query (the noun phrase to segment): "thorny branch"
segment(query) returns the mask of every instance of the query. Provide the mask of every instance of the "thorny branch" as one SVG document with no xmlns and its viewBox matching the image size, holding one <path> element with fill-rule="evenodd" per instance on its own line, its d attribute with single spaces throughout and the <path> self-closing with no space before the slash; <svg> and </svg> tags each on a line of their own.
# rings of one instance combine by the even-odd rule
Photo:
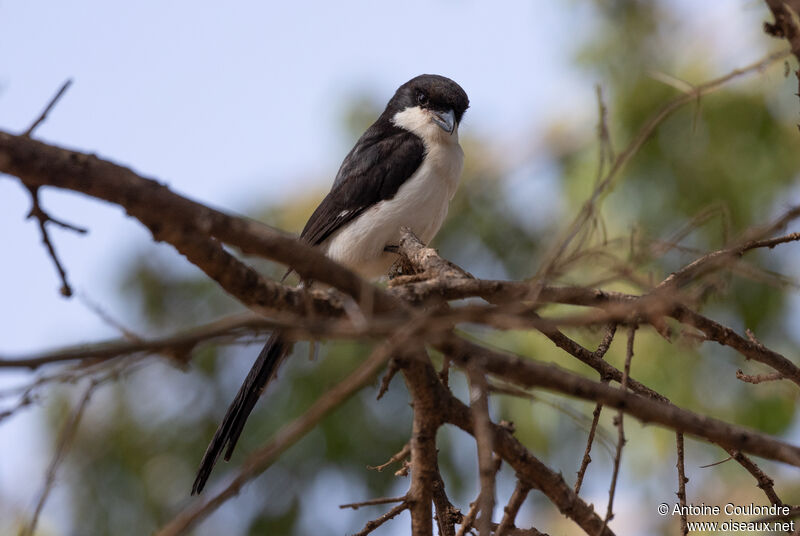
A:
<svg viewBox="0 0 800 536">
<path fill-rule="evenodd" d="M 418 356 L 409 358 L 403 369 L 407 387 L 410 394 L 414 411 L 410 446 L 411 452 L 411 483 L 408 493 L 411 515 L 411 531 L 416 536 L 432 536 L 432 511 L 433 489 L 438 471 L 436 440 L 436 433 L 441 423 L 435 392 L 432 389 L 432 380 L 428 372 L 429 364 L 423 350 L 418 347 L 413 350 Z M 439 378 L 434 376 L 436 382 Z"/>
<path fill-rule="evenodd" d="M 613 506 L 617 483 L 621 462 L 622 451 L 626 443 L 626 439 L 624 431 L 624 408 L 620 408 L 614 423 L 618 429 L 618 439 L 614 459 L 611 483 L 609 489 L 609 497 L 606 514 L 604 521 L 604 528 L 613 517 Z M 635 324 L 629 328 L 625 363 L 620 388 L 624 393 L 627 389 L 634 346 L 634 338 L 637 327 Z"/>
<path fill-rule="evenodd" d="M 599 420 L 602 410 L 602 404 L 597 403 L 593 412 L 593 416 L 581 465 L 577 473 L 577 477 L 574 489 L 576 494 L 579 494 L 586 471 L 591 462 L 591 458 L 590 454 L 599 422 Z M 596 359 L 602 360 L 610 348 L 612 342 L 616 332 L 617 325 L 613 323 L 608 326 L 602 340 L 592 357 Z M 585 355 L 582 347 L 575 342 L 573 348 L 579 355 Z M 601 371 L 601 380 L 606 382 L 613 378 L 611 374 L 605 375 Z M 630 381 L 629 377 L 626 381 Z"/>
<path fill-rule="evenodd" d="M 119 205 L 150 230 L 155 240 L 169 243 L 251 311 L 161 338 L 111 341 L 23 357 L 0 359 L 0 367 L 62 367 L 60 373 L 38 381 L 86 375 L 113 359 L 151 354 L 180 355 L 188 361 L 197 345 L 235 342 L 276 327 L 298 339 L 337 338 L 381 341 L 365 362 L 249 457 L 233 479 L 214 496 L 190 504 L 157 532 L 161 536 L 184 534 L 238 492 L 325 417 L 367 384 L 391 361 L 385 383 L 402 371 L 414 409 L 410 444 L 377 470 L 410 456 L 410 486 L 405 496 L 342 505 L 353 508 L 399 502 L 357 534 L 366 535 L 408 508 L 414 535 L 432 535 L 434 516 L 441 535 L 467 534 L 475 526 L 482 535 L 539 535 L 539 529 L 515 527 L 515 520 L 530 491 L 540 493 L 587 534 L 609 535 L 624 437 L 623 414 L 676 431 L 680 502 L 685 505 L 684 433 L 721 446 L 753 476 L 770 501 L 781 505 L 772 480 L 744 452 L 800 467 L 800 448 L 767 435 L 683 409 L 629 374 L 636 328 L 649 326 L 670 340 L 669 319 L 700 340 L 715 341 L 773 369 L 771 374 L 736 377 L 751 383 L 787 379 L 800 386 L 800 368 L 788 358 L 766 347 L 749 330 L 743 335 L 697 312 L 698 300 L 684 290 L 721 270 L 736 270 L 744 253 L 800 240 L 798 233 L 775 236 L 800 215 L 800 208 L 793 208 L 772 224 L 751 231 L 726 247 L 704 255 L 650 287 L 631 275 L 642 295 L 589 287 L 568 287 L 552 283 L 552 277 L 580 256 L 587 239 L 585 224 L 597 217 L 600 199 L 610 190 L 621 170 L 670 113 L 744 74 L 761 70 L 789 53 L 782 52 L 694 88 L 657 111 L 620 153 L 613 152 L 602 95 L 598 89 L 601 164 L 595 189 L 574 222 L 543 263 L 537 279 L 522 282 L 482 280 L 444 259 L 405 230 L 398 250 L 403 260 L 403 274 L 391 280 L 388 290 L 374 286 L 291 236 L 253 221 L 232 216 L 177 195 L 162 184 L 101 158 L 39 142 L 30 136 L 69 85 L 65 85 L 28 131 L 20 136 L 0 132 L 0 172 L 17 177 L 30 192 L 44 240 L 68 294 L 69 284 L 44 227 L 47 222 L 82 231 L 51 218 L 39 207 L 38 192 L 43 186 L 67 189 Z M 522 389 L 543 389 L 595 403 L 593 421 L 574 488 L 514 436 L 513 424 L 493 422 L 489 413 L 490 376 Z M 481 493 L 465 515 L 449 501 L 438 463 L 436 431 L 450 424 L 472 435 L 477 446 Z M 559 349 L 599 374 L 599 381 L 519 355 L 495 351 L 462 335 L 455 329 L 470 322 L 497 329 L 529 329 L 539 331 Z M 601 517 L 579 496 L 603 406 L 617 409 L 618 441 L 606 515 Z M 290 287 L 267 278 L 228 251 L 225 246 L 291 266 L 304 280 L 326 283 L 331 291 Z M 518 482 L 498 524 L 492 519 L 497 472 L 502 461 L 514 470 Z M 618 325 L 629 329 L 625 366 L 621 371 L 605 359 Z M 473 395 L 469 408 L 451 392 L 447 378 L 452 365 L 467 373 Z M 567 327 L 607 328 L 594 352 L 566 334 Z M 57 457 L 29 527 L 31 534 L 52 484 Z M 783 17 L 772 31 L 789 39 L 795 51 L 796 32 Z M 442 374 L 433 368 L 425 346 L 433 347 L 445 355 Z M 559 317 L 544 307 L 553 303 L 574 312 Z M 76 425 L 90 394 L 89 390 L 72 418 Z M 466 298 L 478 298 L 487 303 L 448 304 Z"/>
<path fill-rule="evenodd" d="M 73 293 L 72 289 L 68 281 L 66 272 L 55 250 L 47 229 L 47 224 L 52 223 L 63 228 L 76 232 L 80 234 L 85 234 L 88 230 L 61 221 L 52 217 L 42 209 L 39 198 L 39 186 L 28 186 L 31 198 L 32 206 L 27 218 L 36 218 L 40 231 L 42 241 L 58 273 L 62 283 L 60 291 L 63 296 L 67 297 L 71 297 Z"/>
</svg>

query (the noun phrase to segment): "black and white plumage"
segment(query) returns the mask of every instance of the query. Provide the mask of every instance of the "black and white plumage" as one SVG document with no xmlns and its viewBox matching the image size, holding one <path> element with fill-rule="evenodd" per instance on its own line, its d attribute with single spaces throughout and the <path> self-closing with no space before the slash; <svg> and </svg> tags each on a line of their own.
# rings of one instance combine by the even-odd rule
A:
<svg viewBox="0 0 800 536">
<path fill-rule="evenodd" d="M 401 226 L 408 226 L 426 244 L 435 236 L 445 219 L 449 202 L 455 193 L 463 166 L 463 152 L 458 142 L 458 127 L 469 104 L 467 95 L 457 83 L 439 75 L 421 75 L 400 86 L 381 115 L 366 131 L 343 161 L 330 191 L 311 216 L 301 234 L 301 238 L 310 244 L 322 248 L 329 257 L 370 278 L 384 275 L 397 256 L 385 249 L 399 243 Z M 266 343 L 206 451 L 192 490 L 193 494 L 201 492 L 219 455 L 227 448 L 225 459 L 229 459 L 248 416 L 278 366 L 290 349 L 291 343 L 276 331 Z"/>
</svg>

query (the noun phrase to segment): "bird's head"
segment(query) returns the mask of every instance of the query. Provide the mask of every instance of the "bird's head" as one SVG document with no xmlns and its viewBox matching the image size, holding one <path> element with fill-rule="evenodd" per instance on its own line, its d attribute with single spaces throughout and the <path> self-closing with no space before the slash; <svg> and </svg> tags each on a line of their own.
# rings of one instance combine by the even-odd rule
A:
<svg viewBox="0 0 800 536">
<path fill-rule="evenodd" d="M 424 139 L 444 135 L 450 136 L 457 132 L 457 128 L 469 104 L 468 97 L 462 88 L 454 81 L 443 76 L 423 74 L 412 79 L 400 86 L 390 101 L 385 112 L 395 125 L 415 133 Z"/>
</svg>

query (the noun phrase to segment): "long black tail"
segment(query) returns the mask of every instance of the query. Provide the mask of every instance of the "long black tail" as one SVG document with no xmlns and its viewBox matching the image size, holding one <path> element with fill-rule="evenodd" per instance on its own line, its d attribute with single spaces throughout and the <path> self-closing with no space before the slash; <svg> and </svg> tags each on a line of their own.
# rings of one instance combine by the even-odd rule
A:
<svg viewBox="0 0 800 536">
<path fill-rule="evenodd" d="M 263 348 L 213 437 L 201 461 L 197 476 L 192 487 L 192 495 L 199 494 L 203 489 L 218 458 L 227 445 L 225 460 L 229 460 L 247 419 L 258 399 L 280 363 L 289 350 L 291 345 L 279 332 L 273 332 Z"/>
</svg>

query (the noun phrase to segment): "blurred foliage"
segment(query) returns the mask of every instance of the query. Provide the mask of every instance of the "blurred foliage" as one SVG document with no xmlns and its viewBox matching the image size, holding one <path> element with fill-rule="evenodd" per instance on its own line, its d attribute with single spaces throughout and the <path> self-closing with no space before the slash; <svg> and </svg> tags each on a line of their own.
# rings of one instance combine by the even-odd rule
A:
<svg viewBox="0 0 800 536">
<path fill-rule="evenodd" d="M 623 172 L 600 212 L 608 243 L 597 232 L 591 245 L 604 247 L 619 260 L 635 259 L 642 274 L 657 281 L 703 251 L 720 247 L 735 234 L 776 214 L 800 170 L 797 132 L 792 117 L 779 117 L 769 104 L 788 85 L 758 77 L 728 87 L 680 110 L 663 123 Z M 147 534 L 187 503 L 195 466 L 257 352 L 257 345 L 210 349 L 197 354 L 186 374 L 160 361 L 101 390 L 67 461 L 69 469 L 62 485 L 69 488 L 78 535 Z M 408 482 L 393 475 L 396 466 L 379 473 L 364 467 L 382 463 L 402 447 L 410 432 L 410 412 L 403 382 L 396 378 L 387 396 L 377 403 L 374 389 L 367 389 L 342 407 L 204 524 L 195 534 L 289 534 L 294 533 L 337 534 L 357 530 L 380 510 L 338 511 L 337 504 L 402 493 Z M 533 277 L 544 254 L 590 193 L 597 179 L 597 140 L 588 135 L 568 153 L 554 145 L 509 169 L 491 155 L 496 148 L 472 131 L 461 135 L 467 158 L 462 185 L 436 243 L 443 255 L 482 277 Z M 677 16 L 666 3 L 625 0 L 596 0 L 593 28 L 577 61 L 605 89 L 613 147 L 619 152 L 654 111 L 680 92 L 649 75 L 655 70 L 699 83 L 721 74 L 701 52 L 688 64 L 675 64 Z M 796 420 L 796 394 L 785 385 L 755 386 L 735 381 L 735 369 L 762 372 L 725 348 L 666 341 L 644 328 L 637 335 L 632 375 L 682 406 L 774 434 L 785 434 Z M 361 361 L 369 348 L 359 344 L 325 343 L 316 362 L 307 360 L 308 344 L 301 344 L 251 416 L 231 464 L 218 466 L 207 491 L 212 494 L 245 457 Z M 203 276 L 169 269 L 169 262 L 143 254 L 120 284 L 149 332 L 164 332 L 209 320 L 240 308 Z M 499 396 L 493 400 L 495 416 L 516 422 L 517 436 L 572 484 L 582 453 L 593 406 L 537 392 L 535 401 Z M 786 288 L 737 277 L 722 279 L 709 301 L 708 314 L 741 329 L 749 326 L 778 348 L 790 344 Z M 643 501 L 643 512 L 658 502 L 674 500 L 674 434 L 630 424 L 622 474 L 630 501 Z M 701 470 L 697 466 L 724 458 L 722 450 L 689 440 L 686 447 L 691 496 L 694 503 L 725 504 L 734 488 L 742 502 L 765 500 L 750 476 L 732 463 Z M 443 429 L 440 438 L 441 465 L 453 501 L 465 507 L 477 492 L 474 445 L 463 433 Z M 597 377 L 535 332 L 471 332 L 485 342 Z M 609 412 L 603 412 L 602 428 L 584 488 L 595 503 L 604 505 L 615 433 Z M 280 207 L 266 206 L 261 218 L 278 227 L 297 231 L 325 192 L 321 191 Z M 575 530 L 539 496 L 532 495 L 520 518 L 536 516 L 538 527 L 553 534 Z M 378 113 L 374 99 L 359 97 L 344 119 L 351 135 L 357 135 Z M 652 239 L 667 239 L 706 211 L 682 242 L 693 250 L 656 255 Z M 592 260 L 576 267 L 565 280 L 599 277 L 613 272 L 613 264 Z M 800 486 L 790 486 L 771 463 L 764 468 L 778 479 L 785 502 L 800 503 Z M 540 195 L 516 199 L 538 180 L 537 169 L 557 178 Z M 768 270 L 791 270 L 785 259 L 768 254 L 747 257 Z M 597 345 L 603 333 L 572 329 L 569 334 L 589 347 Z M 607 357 L 615 366 L 623 367 L 624 332 Z M 648 516 L 649 532 L 669 533 L 673 519 L 655 520 Z M 582 131 L 592 131 L 596 117 L 575 117 Z M 459 373 L 451 372 L 454 389 L 463 398 L 466 390 Z M 510 474 L 501 479 L 499 501 L 508 499 Z M 279 277 L 282 268 L 259 262 L 258 267 Z M 770 44 L 765 40 L 764 50 L 756 50 L 740 64 L 756 59 Z M 529 217 L 536 212 L 554 215 L 546 221 Z"/>
</svg>

